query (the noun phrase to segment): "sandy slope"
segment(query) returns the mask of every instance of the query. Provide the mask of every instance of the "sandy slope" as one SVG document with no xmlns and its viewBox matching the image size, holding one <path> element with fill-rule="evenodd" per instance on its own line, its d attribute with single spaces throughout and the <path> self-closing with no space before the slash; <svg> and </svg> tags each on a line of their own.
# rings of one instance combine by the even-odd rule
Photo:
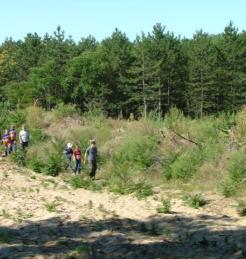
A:
<svg viewBox="0 0 246 259">
<path fill-rule="evenodd" d="M 160 189 L 154 196 L 142 201 L 137 200 L 134 196 L 118 196 L 105 192 L 97 193 L 81 189 L 73 190 L 59 178 L 47 177 L 5 163 L 0 160 L 0 258 L 65 258 L 69 255 L 78 258 L 244 258 L 246 248 L 246 219 L 238 217 L 235 210 L 233 201 L 211 193 L 206 195 L 209 200 L 209 204 L 203 208 L 196 210 L 183 205 L 179 198 L 172 199 L 172 214 L 157 214 L 156 209 L 161 203 L 162 198 L 169 195 Z"/>
</svg>

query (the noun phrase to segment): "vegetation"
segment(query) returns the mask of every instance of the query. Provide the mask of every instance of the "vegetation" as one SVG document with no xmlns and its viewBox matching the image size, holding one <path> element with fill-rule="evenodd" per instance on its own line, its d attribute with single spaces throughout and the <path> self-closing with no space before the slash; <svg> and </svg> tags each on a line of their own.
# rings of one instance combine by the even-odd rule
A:
<svg viewBox="0 0 246 259">
<path fill-rule="evenodd" d="M 54 176 L 63 174 L 66 181 L 74 188 L 83 188 L 98 191 L 106 189 L 117 194 L 133 194 L 139 199 L 143 199 L 153 194 L 155 186 L 164 186 L 171 189 L 173 185 L 186 191 L 197 191 L 218 190 L 226 196 L 241 196 L 245 194 L 246 175 L 245 152 L 245 113 L 245 106 L 237 113 L 231 115 L 223 113 L 219 116 L 211 116 L 195 119 L 186 116 L 176 108 L 172 108 L 163 119 L 159 119 L 154 113 L 148 115 L 148 117 L 130 121 L 107 118 L 96 109 L 81 115 L 75 110 L 70 113 L 72 107 L 68 106 L 69 113 L 65 112 L 67 105 L 62 105 L 63 112 L 47 111 L 34 105 L 17 112 L 26 116 L 17 117 L 21 120 L 16 120 L 16 125 L 20 125 L 24 121 L 31 133 L 31 141 L 26 153 L 17 148 L 17 152 L 11 155 L 11 159 L 20 166 L 26 166 L 39 173 Z M 100 181 L 91 181 L 87 175 L 88 171 L 86 165 L 82 165 L 82 175 L 77 177 L 65 174 L 65 160 L 63 152 L 66 143 L 71 142 L 79 145 L 84 153 L 90 138 L 96 138 L 99 145 L 98 174 Z M 229 135 L 228 131 L 233 125 L 235 134 L 233 138 Z M 5 112 L 9 115 L 9 120 L 12 120 L 13 112 L 10 110 Z M 199 197 L 194 196 L 194 207 Z M 33 114 L 40 114 L 34 118 Z M 20 126 L 16 126 L 19 132 Z M 231 150 L 231 145 L 235 146 Z"/>
<path fill-rule="evenodd" d="M 236 207 L 237 211 L 240 216 L 246 216 L 246 201 L 239 201 Z"/>
<path fill-rule="evenodd" d="M 201 193 L 198 193 L 194 194 L 187 194 L 183 196 L 183 199 L 184 203 L 191 207 L 196 209 L 203 206 L 207 204 L 207 202 L 203 197 Z"/>
<path fill-rule="evenodd" d="M 169 198 L 165 199 L 162 201 L 162 206 L 157 208 L 157 212 L 159 213 L 170 214 L 171 212 L 171 199 Z"/>
<path fill-rule="evenodd" d="M 83 39 L 76 44 L 72 38 L 67 38 L 64 32 L 59 25 L 52 35 L 46 34 L 43 38 L 36 34 L 28 33 L 24 39 L 15 41 L 11 38 L 6 39 L 0 46 L 0 94 L 1 106 L 10 109 L 18 109 L 27 107 L 33 104 L 38 105 L 48 110 L 56 109 L 56 117 L 69 116 L 75 112 L 87 112 L 95 108 L 100 109 L 108 116 L 128 118 L 132 114 L 134 118 L 146 117 L 149 112 L 155 111 L 158 118 L 167 113 L 175 105 L 187 115 L 201 118 L 207 115 L 238 111 L 245 102 L 245 72 L 246 32 L 241 32 L 230 22 L 219 35 L 211 35 L 202 31 L 197 31 L 191 39 L 179 38 L 160 24 L 155 24 L 151 33 L 138 35 L 132 43 L 125 34 L 117 29 L 108 37 L 99 42 L 92 36 Z M 23 114 L 19 113 L 10 122 L 19 121 Z M 3 113 L 0 120 L 10 121 Z"/>
<path fill-rule="evenodd" d="M 84 153 L 90 139 L 96 138 L 99 145 L 99 175 L 104 180 L 96 184 L 83 177 L 67 179 L 74 188 L 83 188 L 99 190 L 105 188 L 115 193 L 124 194 L 133 194 L 141 199 L 153 194 L 155 186 L 170 186 L 179 184 L 179 188 L 218 189 L 227 197 L 245 194 L 246 175 L 245 148 L 246 123 L 245 92 L 245 73 L 246 35 L 245 31 L 239 32 L 231 21 L 219 35 L 210 35 L 202 31 L 197 31 L 191 39 L 180 39 L 160 24 L 154 25 L 151 33 L 140 35 L 132 43 L 123 32 L 116 29 L 111 36 L 99 42 L 92 35 L 76 43 L 70 38 L 66 38 L 64 31 L 58 26 L 54 34 L 41 37 L 36 34 L 27 34 L 23 40 L 15 41 L 7 38 L 0 46 L 0 119 L 2 131 L 14 124 L 19 132 L 21 124 L 26 124 L 31 134 L 31 145 L 26 153 L 19 151 L 12 155 L 12 160 L 22 166 L 26 166 L 39 173 L 55 176 L 65 171 L 63 150 L 66 142 L 79 145 Z M 87 175 L 87 168 L 82 167 L 83 175 Z M 228 130 L 234 129 L 233 137 Z"/>
</svg>

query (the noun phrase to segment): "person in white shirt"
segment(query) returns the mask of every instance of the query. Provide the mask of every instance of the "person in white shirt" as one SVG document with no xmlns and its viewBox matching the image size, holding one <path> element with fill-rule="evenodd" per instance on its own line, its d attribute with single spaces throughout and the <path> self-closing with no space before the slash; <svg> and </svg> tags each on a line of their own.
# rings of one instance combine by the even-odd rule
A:
<svg viewBox="0 0 246 259">
<path fill-rule="evenodd" d="M 29 141 L 29 132 L 26 130 L 24 125 L 23 124 L 22 129 L 19 133 L 19 139 L 21 146 L 23 150 L 28 147 Z"/>
</svg>

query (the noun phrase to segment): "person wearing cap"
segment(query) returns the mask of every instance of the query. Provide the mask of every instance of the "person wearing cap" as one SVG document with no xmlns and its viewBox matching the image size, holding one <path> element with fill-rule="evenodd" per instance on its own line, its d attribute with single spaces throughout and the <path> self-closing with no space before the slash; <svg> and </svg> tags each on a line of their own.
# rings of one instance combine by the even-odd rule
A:
<svg viewBox="0 0 246 259">
<path fill-rule="evenodd" d="M 91 140 L 90 143 L 90 145 L 86 150 L 84 157 L 84 163 L 86 163 L 88 161 L 90 173 L 89 175 L 92 179 L 96 179 L 95 178 L 97 167 L 97 151 L 96 142 L 95 140 Z"/>
<path fill-rule="evenodd" d="M 64 150 L 64 153 L 66 161 L 65 169 L 67 170 L 68 168 L 72 169 L 72 161 L 73 151 L 72 146 L 74 146 L 70 143 L 67 143 L 67 144 Z"/>
</svg>

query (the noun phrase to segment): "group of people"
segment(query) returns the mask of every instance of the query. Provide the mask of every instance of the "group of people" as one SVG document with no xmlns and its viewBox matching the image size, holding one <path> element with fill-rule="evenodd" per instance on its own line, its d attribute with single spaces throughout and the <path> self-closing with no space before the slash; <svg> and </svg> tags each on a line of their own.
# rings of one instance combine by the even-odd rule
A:
<svg viewBox="0 0 246 259">
<path fill-rule="evenodd" d="M 15 152 L 17 149 L 17 133 L 14 125 L 8 129 L 7 128 L 2 136 L 1 140 L 4 146 L 4 156 L 7 156 L 13 152 Z M 24 125 L 23 125 L 21 130 L 19 133 L 19 141 L 20 145 L 23 150 L 27 147 L 28 147 L 29 141 L 29 133 L 26 129 Z"/>
<path fill-rule="evenodd" d="M 64 152 L 66 160 L 66 169 L 70 168 L 70 169 L 74 171 L 75 175 L 79 174 L 81 173 L 82 159 L 82 153 L 78 145 L 76 145 L 74 149 L 72 143 L 68 143 L 65 148 Z M 86 150 L 83 159 L 85 165 L 88 161 L 89 167 L 89 175 L 92 179 L 96 179 L 95 178 L 97 167 L 97 152 L 96 141 L 94 140 L 90 140 L 90 145 Z M 75 162 L 75 166 L 73 167 L 72 163 L 73 159 Z"/>
<path fill-rule="evenodd" d="M 70 168 L 74 171 L 75 175 L 80 174 L 82 165 L 82 152 L 77 144 L 74 149 L 72 143 L 68 143 L 65 148 L 64 152 L 66 161 L 66 169 Z M 4 146 L 4 151 L 3 156 L 7 156 L 17 150 L 17 134 L 14 124 L 8 130 L 7 128 L 2 136 L 1 140 Z M 93 180 L 95 178 L 97 167 L 97 149 L 95 140 L 90 140 L 90 146 L 86 150 L 83 159 L 84 164 L 89 163 L 90 176 Z M 28 147 L 30 136 L 24 125 L 23 125 L 21 130 L 18 135 L 21 149 L 24 150 Z M 73 167 L 73 159 L 76 165 Z"/>
</svg>

